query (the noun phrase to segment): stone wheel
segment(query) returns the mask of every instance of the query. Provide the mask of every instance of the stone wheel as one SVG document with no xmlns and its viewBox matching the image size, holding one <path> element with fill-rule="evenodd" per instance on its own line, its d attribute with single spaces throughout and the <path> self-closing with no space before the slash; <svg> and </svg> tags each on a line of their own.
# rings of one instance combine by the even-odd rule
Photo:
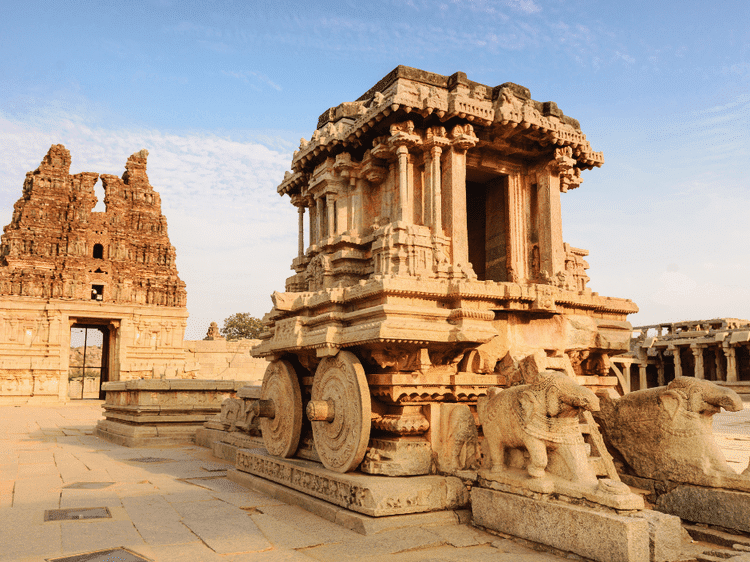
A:
<svg viewBox="0 0 750 562">
<path fill-rule="evenodd" d="M 265 373 L 261 389 L 261 400 L 269 400 L 273 402 L 273 417 L 260 417 L 260 426 L 265 447 L 271 455 L 287 458 L 293 456 L 298 448 L 303 414 L 301 392 L 297 375 L 293 367 L 287 360 L 277 360 L 269 364 Z"/>
<path fill-rule="evenodd" d="M 371 424 L 371 401 L 365 373 L 361 363 L 353 353 L 341 350 L 335 357 L 324 358 L 319 365 L 314 376 L 310 403 L 307 410 L 308 416 L 311 420 L 315 447 L 320 458 L 325 467 L 336 472 L 344 473 L 355 469 L 363 460 L 369 440 Z"/>
</svg>

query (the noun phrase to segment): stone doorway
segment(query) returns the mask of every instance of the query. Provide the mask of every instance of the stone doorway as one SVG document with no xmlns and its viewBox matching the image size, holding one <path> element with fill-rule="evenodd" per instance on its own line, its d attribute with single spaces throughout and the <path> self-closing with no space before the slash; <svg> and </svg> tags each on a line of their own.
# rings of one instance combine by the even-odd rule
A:
<svg viewBox="0 0 750 562">
<path fill-rule="evenodd" d="M 105 399 L 102 390 L 102 383 L 109 380 L 110 330 L 108 325 L 80 323 L 77 322 L 71 326 L 70 339 L 70 352 L 68 382 L 68 398 L 73 399 Z"/>
<path fill-rule="evenodd" d="M 490 280 L 500 282 L 508 281 L 507 254 L 507 231 L 508 227 L 507 206 L 507 176 L 492 176 L 467 169 L 466 196 L 468 251 L 469 260 L 479 280 Z"/>
</svg>

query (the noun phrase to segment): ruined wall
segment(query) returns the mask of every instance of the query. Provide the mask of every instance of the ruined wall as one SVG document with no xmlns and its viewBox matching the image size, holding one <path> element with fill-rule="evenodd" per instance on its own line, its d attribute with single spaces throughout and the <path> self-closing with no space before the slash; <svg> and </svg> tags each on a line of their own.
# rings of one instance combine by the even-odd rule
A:
<svg viewBox="0 0 750 562">
<path fill-rule="evenodd" d="M 11 223 L 5 227 L 0 244 L 0 295 L 90 300 L 97 300 L 98 296 L 109 303 L 186 307 L 185 285 L 179 278 L 175 263 L 175 249 L 169 242 L 166 219 L 162 214 L 159 194 L 151 187 L 146 173 L 147 151 L 143 150 L 129 157 L 122 178 L 111 175 L 86 172 L 70 175 L 71 153 L 62 145 L 53 145 L 38 168 L 26 175 L 22 196 L 15 204 Z M 97 202 L 94 186 L 100 177 L 104 186 L 106 213 L 92 211 Z"/>
<path fill-rule="evenodd" d="M 178 376 L 184 372 L 185 354 L 182 344 L 187 315 L 185 284 L 180 280 L 175 264 L 175 249 L 170 243 L 158 193 L 150 186 L 146 172 L 147 151 L 143 150 L 129 157 L 122 177 L 87 172 L 70 175 L 71 154 L 63 145 L 53 145 L 37 169 L 26 174 L 21 198 L 15 204 L 12 219 L 0 239 L 0 403 L 67 399 L 70 333 L 72 325 L 96 325 L 108 330 L 105 337 L 108 347 L 107 380 Z M 100 177 L 104 187 L 106 212 L 92 212 L 97 201 L 93 186 Z"/>
<path fill-rule="evenodd" d="M 251 350 L 261 341 L 254 339 L 246 339 L 235 341 L 228 341 L 223 339 L 211 340 L 185 340 L 184 345 L 187 357 L 187 363 L 185 369 L 185 375 L 190 378 L 220 380 L 240 380 L 260 384 L 268 364 L 267 360 L 252 357 Z"/>
</svg>

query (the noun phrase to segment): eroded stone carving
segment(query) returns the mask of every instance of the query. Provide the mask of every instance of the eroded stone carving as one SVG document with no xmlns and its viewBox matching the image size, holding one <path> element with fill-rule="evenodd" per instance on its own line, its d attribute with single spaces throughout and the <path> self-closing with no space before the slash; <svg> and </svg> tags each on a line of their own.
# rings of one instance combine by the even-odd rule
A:
<svg viewBox="0 0 750 562">
<path fill-rule="evenodd" d="M 733 390 L 724 388 L 709 381 L 679 376 L 666 386 L 633 392 L 615 400 L 603 400 L 601 411 L 598 415 L 607 441 L 622 457 L 630 474 L 658 481 L 690 484 L 750 491 L 750 468 L 740 476 L 728 465 L 723 454 L 714 439 L 712 429 L 712 417 L 723 408 L 733 413 L 743 408 L 742 400 Z"/>
<path fill-rule="evenodd" d="M 580 386 L 563 373 L 555 371 L 543 371 L 534 383 L 506 389 L 491 389 L 484 404 L 479 407 L 479 415 L 488 447 L 490 472 L 501 472 L 508 466 L 521 467 L 517 465 L 524 462 L 522 450 L 528 451 L 530 459 L 524 468 L 531 477 L 540 478 L 544 476 L 548 465 L 548 450 L 554 451 L 562 458 L 566 470 L 561 474 L 571 480 L 578 480 L 588 483 L 595 483 L 596 477 L 588 463 L 583 439 L 579 427 L 579 415 L 582 410 L 599 411 L 599 401 L 592 391 Z M 506 452 L 510 458 L 506 462 Z"/>
</svg>

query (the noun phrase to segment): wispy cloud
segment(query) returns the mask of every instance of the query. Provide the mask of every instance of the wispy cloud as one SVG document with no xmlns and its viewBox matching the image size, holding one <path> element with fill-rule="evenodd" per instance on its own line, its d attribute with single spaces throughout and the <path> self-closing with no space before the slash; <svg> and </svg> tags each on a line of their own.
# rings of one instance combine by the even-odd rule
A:
<svg viewBox="0 0 750 562">
<path fill-rule="evenodd" d="M 252 82 L 260 82 L 278 91 L 282 91 L 282 87 L 274 82 L 264 74 L 253 71 L 222 71 L 223 74 L 240 80 L 248 84 Z"/>
</svg>

